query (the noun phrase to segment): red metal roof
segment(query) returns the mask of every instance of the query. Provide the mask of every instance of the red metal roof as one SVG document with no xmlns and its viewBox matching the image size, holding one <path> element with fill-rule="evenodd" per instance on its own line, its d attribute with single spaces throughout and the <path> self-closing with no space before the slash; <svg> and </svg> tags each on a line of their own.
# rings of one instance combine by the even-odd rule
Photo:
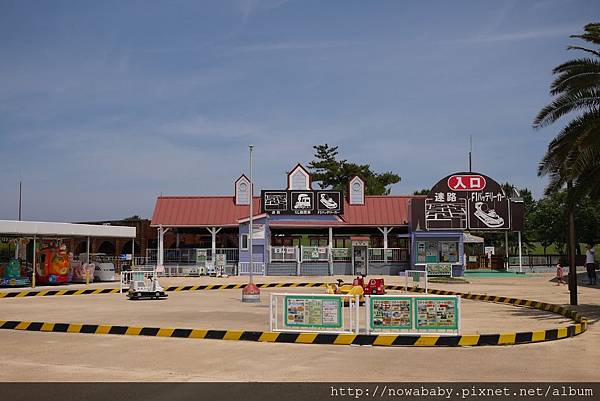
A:
<svg viewBox="0 0 600 401">
<path fill-rule="evenodd" d="M 235 205 L 233 196 L 162 196 L 157 199 L 151 223 L 154 227 L 158 225 L 169 226 L 238 226 L 238 220 L 249 217 L 249 205 Z M 320 226 L 337 225 L 394 226 L 407 225 L 409 217 L 408 202 L 414 196 L 365 196 L 365 205 L 350 205 L 345 200 L 344 209 L 344 214 L 340 216 L 343 222 L 318 222 Z M 290 226 L 315 225 L 316 221 L 307 220 L 305 223 L 296 221 L 277 222 L 273 221 L 269 224 Z M 260 215 L 260 197 L 254 197 L 253 201 L 254 215 Z"/>
<path fill-rule="evenodd" d="M 235 197 L 231 196 L 161 196 L 157 200 L 152 218 L 151 225 L 176 226 L 238 226 L 238 220 L 249 217 L 249 205 L 235 205 Z M 254 197 L 253 202 L 254 215 L 260 214 L 260 197 Z"/>
<path fill-rule="evenodd" d="M 389 226 L 407 225 L 409 220 L 409 210 L 408 203 L 412 196 L 391 196 L 365 196 L 364 201 L 364 205 L 350 205 L 346 200 L 344 206 L 344 213 L 341 218 L 349 225 Z"/>
</svg>

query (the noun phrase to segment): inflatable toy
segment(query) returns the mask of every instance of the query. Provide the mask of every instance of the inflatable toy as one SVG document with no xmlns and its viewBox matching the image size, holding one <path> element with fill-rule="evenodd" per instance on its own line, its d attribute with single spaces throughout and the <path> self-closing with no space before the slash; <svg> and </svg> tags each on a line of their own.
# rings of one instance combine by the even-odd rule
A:
<svg viewBox="0 0 600 401">
<path fill-rule="evenodd" d="M 36 263 L 36 281 L 40 284 L 57 284 L 69 282 L 68 281 L 70 262 L 65 246 L 63 245 L 59 248 L 54 244 L 50 244 L 49 246 L 42 248 L 39 252 L 39 256 L 38 263 Z"/>
<path fill-rule="evenodd" d="M 0 286 L 11 286 L 9 287 L 18 286 L 26 286 L 30 285 L 30 278 L 22 276 L 21 271 L 21 265 L 18 259 L 11 259 L 4 270 L 4 274 L 0 278 Z"/>
</svg>

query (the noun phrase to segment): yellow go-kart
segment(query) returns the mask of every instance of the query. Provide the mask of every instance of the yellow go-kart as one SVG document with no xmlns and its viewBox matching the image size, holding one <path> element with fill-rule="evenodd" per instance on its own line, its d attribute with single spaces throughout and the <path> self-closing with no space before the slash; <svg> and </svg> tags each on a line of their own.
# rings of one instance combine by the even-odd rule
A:
<svg viewBox="0 0 600 401">
<path fill-rule="evenodd" d="M 370 279 L 366 285 L 365 284 L 364 276 L 359 276 L 354 279 L 352 284 L 348 283 L 344 283 L 342 279 L 337 279 L 337 283 L 327 284 L 326 289 L 327 294 L 339 294 L 358 295 L 360 296 L 359 300 L 360 304 L 364 303 L 364 294 L 373 295 L 381 295 L 385 294 L 385 287 L 383 279 Z M 348 298 L 344 298 L 344 304 L 349 303 Z"/>
</svg>

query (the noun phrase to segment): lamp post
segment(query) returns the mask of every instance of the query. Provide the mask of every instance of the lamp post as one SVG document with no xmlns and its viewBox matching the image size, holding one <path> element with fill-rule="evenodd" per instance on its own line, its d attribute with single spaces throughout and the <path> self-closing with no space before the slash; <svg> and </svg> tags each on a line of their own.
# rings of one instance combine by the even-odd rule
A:
<svg viewBox="0 0 600 401">
<path fill-rule="evenodd" d="M 249 282 L 242 290 L 242 302 L 260 302 L 260 290 L 253 282 L 253 197 L 254 193 L 253 180 L 253 166 L 252 159 L 253 145 L 249 145 L 249 179 L 250 191 L 249 214 L 248 249 L 249 247 Z"/>
</svg>

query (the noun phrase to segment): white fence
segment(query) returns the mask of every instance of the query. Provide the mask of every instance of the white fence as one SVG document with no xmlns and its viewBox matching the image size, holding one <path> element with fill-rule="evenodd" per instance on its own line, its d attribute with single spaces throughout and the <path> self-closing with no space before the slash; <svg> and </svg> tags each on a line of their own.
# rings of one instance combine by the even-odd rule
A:
<svg viewBox="0 0 600 401">
<path fill-rule="evenodd" d="M 333 262 L 351 262 L 352 260 L 352 253 L 351 255 L 352 250 L 349 248 L 332 248 L 332 252 L 331 250 Z"/>
<path fill-rule="evenodd" d="M 212 248 L 176 248 L 174 249 L 164 249 L 164 258 L 163 260 L 165 265 L 170 264 L 179 265 L 192 264 L 196 264 L 197 256 L 197 250 L 205 251 L 207 260 L 212 260 Z M 226 256 L 227 263 L 236 263 L 239 259 L 239 248 L 215 248 L 215 254 L 225 254 Z M 158 250 L 154 248 L 148 248 L 146 252 L 148 263 L 156 263 Z"/>
<path fill-rule="evenodd" d="M 266 273 L 265 267 L 265 263 L 259 262 L 254 262 L 252 263 L 253 267 L 252 273 L 254 274 L 261 275 L 265 275 Z M 239 262 L 238 265 L 238 274 L 241 275 L 249 275 L 250 273 L 250 262 Z"/>
<path fill-rule="evenodd" d="M 269 262 L 297 262 L 299 259 L 299 251 L 297 247 L 291 246 L 271 246 L 269 254 L 270 256 Z"/>
<path fill-rule="evenodd" d="M 329 261 L 329 248 L 326 246 L 301 246 L 301 262 L 325 262 Z"/>
<path fill-rule="evenodd" d="M 355 295 L 284 293 L 275 293 L 270 295 L 269 312 L 269 325 L 270 331 L 283 332 L 307 332 L 330 333 L 359 333 L 359 296 Z"/>
<path fill-rule="evenodd" d="M 405 248 L 369 248 L 369 262 L 407 262 L 408 260 L 409 250 Z"/>
</svg>

